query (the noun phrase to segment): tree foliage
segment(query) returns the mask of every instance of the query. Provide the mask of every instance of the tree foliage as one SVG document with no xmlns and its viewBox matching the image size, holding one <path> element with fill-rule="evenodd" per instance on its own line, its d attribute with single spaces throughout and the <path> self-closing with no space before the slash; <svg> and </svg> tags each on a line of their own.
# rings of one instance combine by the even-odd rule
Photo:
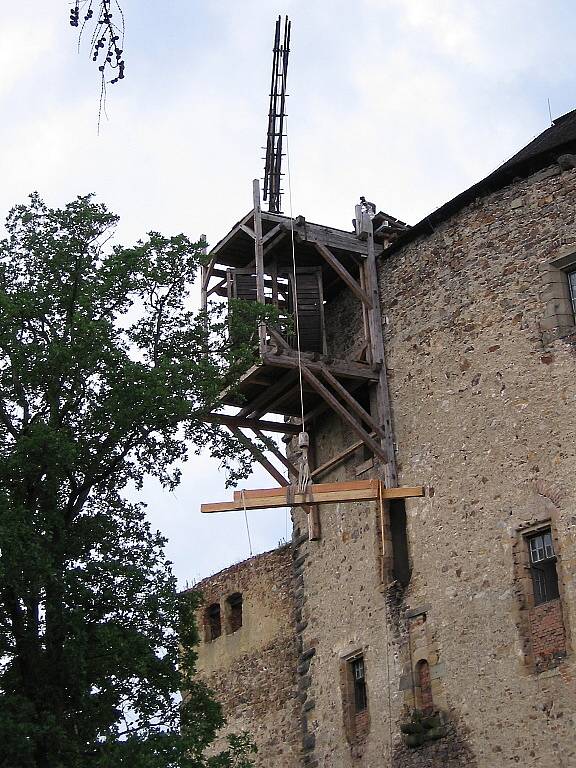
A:
<svg viewBox="0 0 576 768">
<path fill-rule="evenodd" d="M 192 243 L 184 235 L 166 238 L 155 232 L 131 248 L 106 245 L 118 219 L 89 196 L 78 198 L 61 209 L 50 209 L 34 194 L 29 204 L 15 207 L 7 217 L 7 236 L 0 244 L 0 744 L 0 766 L 30 768 L 209 766 L 216 768 L 249 765 L 250 743 L 238 736 L 226 752 L 206 760 L 202 755 L 224 720 L 209 691 L 194 676 L 196 631 L 193 620 L 197 597 L 190 593 L 178 597 L 170 567 L 163 554 L 163 540 L 145 521 L 143 505 L 125 499 L 127 488 L 140 489 L 145 475 L 153 475 L 170 489 L 179 481 L 176 463 L 186 457 L 185 437 L 223 457 L 242 455 L 239 446 L 216 427 L 201 423 L 201 414 L 212 406 L 223 381 L 242 366 L 231 362 L 224 325 L 190 309 L 189 288 L 202 257 L 202 243 Z M 176 700 L 179 690 L 190 692 L 181 707 Z M 247 457 L 234 472 L 241 475 L 250 465 Z M 184 649 L 179 658 L 178 632 Z"/>
</svg>

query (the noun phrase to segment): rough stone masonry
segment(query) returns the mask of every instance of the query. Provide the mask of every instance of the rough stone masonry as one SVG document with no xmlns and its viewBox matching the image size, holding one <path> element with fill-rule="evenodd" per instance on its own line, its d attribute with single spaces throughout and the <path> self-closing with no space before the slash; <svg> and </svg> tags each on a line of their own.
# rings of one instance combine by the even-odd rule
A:
<svg viewBox="0 0 576 768">
<path fill-rule="evenodd" d="M 428 497 L 405 501 L 410 577 L 407 584 L 395 579 L 392 529 L 399 511 L 369 502 L 326 506 L 321 509 L 322 538 L 308 541 L 306 513 L 295 509 L 293 546 L 258 556 L 201 583 L 207 605 L 240 591 L 244 600 L 244 625 L 234 633 L 201 644 L 198 667 L 223 702 L 231 730 L 249 729 L 260 749 L 257 765 L 284 768 L 383 768 L 546 766 L 576 767 L 576 673 L 572 640 L 576 619 L 576 330 L 570 291 L 571 270 L 576 270 L 576 172 L 570 159 L 576 137 L 576 118 L 572 112 L 519 156 L 515 168 L 469 190 L 384 252 L 379 264 L 381 301 L 400 485 L 429 485 Z M 345 357 L 361 328 L 360 308 L 347 290 L 325 312 L 331 354 Z M 355 441 L 336 417 L 324 418 L 316 433 L 318 464 Z M 323 478 L 323 482 L 352 479 L 367 461 L 361 450 Z M 432 738 L 413 720 L 429 709 Z M 425 736 L 416 747 L 407 744 L 410 729 Z M 376 465 L 361 477 L 375 476 L 382 470 Z"/>
</svg>

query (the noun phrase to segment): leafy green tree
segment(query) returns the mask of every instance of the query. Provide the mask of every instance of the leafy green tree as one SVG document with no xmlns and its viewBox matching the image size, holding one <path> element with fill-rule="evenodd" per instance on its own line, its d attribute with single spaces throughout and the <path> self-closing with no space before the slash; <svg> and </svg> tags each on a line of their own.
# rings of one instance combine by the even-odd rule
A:
<svg viewBox="0 0 576 768">
<path fill-rule="evenodd" d="M 230 369 L 224 324 L 217 321 L 210 335 L 208 318 L 191 310 L 189 288 L 202 257 L 202 243 L 192 243 L 183 235 L 166 239 L 155 232 L 132 248 L 106 246 L 118 219 L 89 196 L 78 198 L 61 209 L 50 209 L 34 194 L 29 204 L 15 207 L 7 217 L 7 237 L 0 242 L 0 766 L 26 768 L 205 766 L 241 768 L 250 764 L 250 742 L 237 736 L 226 751 L 209 759 L 202 756 L 224 719 L 210 692 L 194 677 L 196 630 L 193 619 L 197 596 L 178 596 L 170 565 L 163 556 L 163 540 L 145 521 L 143 505 L 126 500 L 126 490 L 140 489 L 145 475 L 154 475 L 169 489 L 179 482 L 175 464 L 186 457 L 185 437 L 223 457 L 242 453 L 232 437 L 201 421 L 201 413 L 211 407 Z M 236 472 L 246 470 L 250 461 L 245 457 Z M 181 706 L 177 694 L 188 691 Z"/>
</svg>

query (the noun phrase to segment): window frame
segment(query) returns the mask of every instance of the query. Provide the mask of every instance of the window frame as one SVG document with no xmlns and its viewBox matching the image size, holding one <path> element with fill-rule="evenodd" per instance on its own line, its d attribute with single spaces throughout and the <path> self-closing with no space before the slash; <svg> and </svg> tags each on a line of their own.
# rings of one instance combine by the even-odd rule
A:
<svg viewBox="0 0 576 768">
<path fill-rule="evenodd" d="M 365 662 L 363 654 L 355 657 L 349 660 L 350 670 L 352 678 L 353 698 L 353 710 L 355 715 L 360 714 L 368 709 L 368 703 Z"/>
<path fill-rule="evenodd" d="M 524 535 L 528 549 L 528 561 L 532 582 L 534 607 L 560 598 L 557 564 L 557 558 L 554 548 L 554 544 L 551 526 L 547 526 Z M 539 539 L 542 539 L 542 546 L 536 548 L 531 545 Z M 540 550 L 543 554 L 536 559 L 532 556 Z"/>
</svg>

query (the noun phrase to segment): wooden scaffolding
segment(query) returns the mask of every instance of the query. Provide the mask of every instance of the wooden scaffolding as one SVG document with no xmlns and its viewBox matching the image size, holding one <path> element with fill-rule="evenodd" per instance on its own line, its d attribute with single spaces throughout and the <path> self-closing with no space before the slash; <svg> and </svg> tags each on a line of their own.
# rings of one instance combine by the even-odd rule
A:
<svg viewBox="0 0 576 768">
<path fill-rule="evenodd" d="M 252 301 L 276 307 L 280 312 L 297 313 L 300 346 L 293 329 L 289 334 L 269 323 L 259 325 L 257 359 L 235 387 L 222 391 L 217 407 L 205 417 L 206 421 L 223 424 L 238 438 L 281 487 L 288 487 L 298 473 L 293 463 L 265 436 L 267 432 L 297 435 L 303 428 L 309 433 L 313 449 L 315 422 L 328 411 L 334 412 L 357 438 L 355 442 L 310 472 L 314 482 L 363 446 L 383 469 L 385 487 L 390 489 L 398 486 L 376 266 L 376 256 L 408 226 L 383 213 L 376 215 L 357 205 L 354 233 L 308 222 L 302 216 L 290 217 L 261 210 L 259 181 L 253 181 L 253 207 L 210 252 L 207 266 L 202 267 L 201 282 L 202 305 L 205 309 L 211 296 Z M 361 305 L 363 335 L 361 343 L 348 358 L 327 354 L 324 309 L 345 287 Z M 287 472 L 280 472 L 250 436 L 261 441 Z M 308 502 L 309 506 L 321 502 L 315 497 Z M 284 416 L 281 422 L 270 416 Z M 289 495 L 284 491 L 284 506 Z"/>
</svg>

